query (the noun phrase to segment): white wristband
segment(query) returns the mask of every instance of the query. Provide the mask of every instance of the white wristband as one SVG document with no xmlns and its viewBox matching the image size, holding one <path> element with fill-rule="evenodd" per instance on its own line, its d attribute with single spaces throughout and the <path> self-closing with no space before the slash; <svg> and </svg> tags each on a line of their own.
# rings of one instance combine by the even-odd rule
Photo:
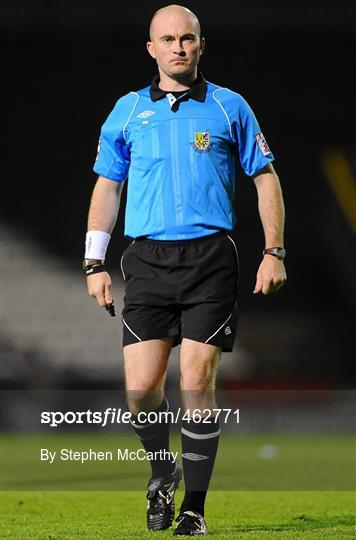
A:
<svg viewBox="0 0 356 540">
<path fill-rule="evenodd" d="M 111 236 L 109 233 L 101 231 L 92 230 L 86 233 L 85 250 L 85 259 L 93 259 L 104 260 L 106 252 Z"/>
</svg>

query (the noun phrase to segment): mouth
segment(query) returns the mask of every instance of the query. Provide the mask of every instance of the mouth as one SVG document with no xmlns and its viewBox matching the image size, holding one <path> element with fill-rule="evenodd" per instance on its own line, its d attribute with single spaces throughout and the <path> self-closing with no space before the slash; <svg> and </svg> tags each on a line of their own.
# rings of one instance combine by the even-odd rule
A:
<svg viewBox="0 0 356 540">
<path fill-rule="evenodd" d="M 185 63 L 188 61 L 184 59 L 175 59 L 170 61 L 172 62 L 170 63 Z"/>
</svg>

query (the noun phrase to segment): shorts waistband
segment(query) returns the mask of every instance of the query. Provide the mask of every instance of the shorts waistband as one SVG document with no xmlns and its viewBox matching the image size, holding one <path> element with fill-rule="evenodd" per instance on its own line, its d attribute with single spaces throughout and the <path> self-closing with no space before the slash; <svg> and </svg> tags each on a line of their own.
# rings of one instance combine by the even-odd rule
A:
<svg viewBox="0 0 356 540">
<path fill-rule="evenodd" d="M 146 236 L 142 236 L 134 238 L 128 238 L 135 242 L 147 242 L 155 244 L 170 245 L 180 245 L 191 244 L 195 242 L 199 242 L 208 240 L 213 239 L 227 235 L 229 231 L 221 231 L 203 236 L 189 239 L 175 240 L 159 240 L 151 239 Z"/>
</svg>

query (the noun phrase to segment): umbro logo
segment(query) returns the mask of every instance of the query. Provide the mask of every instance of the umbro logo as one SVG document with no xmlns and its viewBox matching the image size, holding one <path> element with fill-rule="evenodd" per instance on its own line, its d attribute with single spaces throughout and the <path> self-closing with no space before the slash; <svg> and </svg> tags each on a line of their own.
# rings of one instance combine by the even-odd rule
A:
<svg viewBox="0 0 356 540">
<path fill-rule="evenodd" d="M 232 334 L 230 333 L 232 332 L 230 327 L 228 326 L 227 326 L 224 331 L 226 335 Z"/>
<path fill-rule="evenodd" d="M 156 113 L 154 112 L 156 111 L 145 110 L 147 111 L 144 111 L 137 115 L 138 118 L 146 118 Z"/>
<path fill-rule="evenodd" d="M 194 453 L 185 453 L 181 456 L 189 460 L 195 461 L 206 460 L 204 459 L 209 459 L 209 456 L 202 455 Z"/>
</svg>

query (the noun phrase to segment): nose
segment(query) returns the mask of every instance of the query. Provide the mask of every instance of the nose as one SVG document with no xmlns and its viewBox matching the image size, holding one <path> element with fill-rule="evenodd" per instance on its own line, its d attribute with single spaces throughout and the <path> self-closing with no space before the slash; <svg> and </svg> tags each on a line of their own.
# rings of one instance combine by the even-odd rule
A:
<svg viewBox="0 0 356 540">
<path fill-rule="evenodd" d="M 186 52 L 182 49 L 178 51 L 177 49 L 175 52 L 175 54 L 179 55 L 180 57 L 184 57 L 186 56 Z"/>
<path fill-rule="evenodd" d="M 186 56 L 186 52 L 183 47 L 181 42 L 177 40 L 175 48 L 174 53 L 182 57 Z"/>
</svg>

